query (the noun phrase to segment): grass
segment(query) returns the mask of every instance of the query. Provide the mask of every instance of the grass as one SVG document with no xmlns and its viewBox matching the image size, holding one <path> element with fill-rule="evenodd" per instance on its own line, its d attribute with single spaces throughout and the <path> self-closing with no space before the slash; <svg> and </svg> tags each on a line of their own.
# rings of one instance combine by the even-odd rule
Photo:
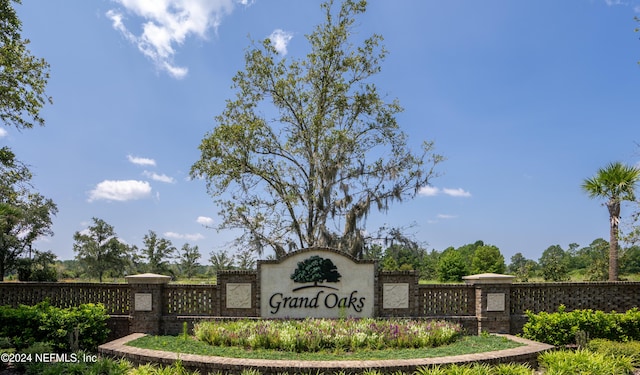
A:
<svg viewBox="0 0 640 375">
<path fill-rule="evenodd" d="M 175 352 L 179 353 L 226 357 L 256 359 L 291 360 L 319 360 L 323 361 L 350 360 L 374 360 L 397 359 L 430 358 L 487 352 L 513 348 L 523 345 L 501 337 L 490 335 L 481 336 L 465 336 L 452 344 L 433 348 L 411 349 L 365 350 L 353 352 L 340 350 L 309 353 L 297 353 L 282 351 L 260 349 L 254 350 L 249 350 L 239 347 L 226 347 L 212 346 L 190 337 L 164 336 L 145 336 L 128 343 L 127 345 L 141 348 Z"/>
<path fill-rule="evenodd" d="M 179 284 L 198 285 L 202 284 L 211 285 L 216 285 L 217 281 L 216 276 L 208 276 L 202 275 L 200 276 L 195 276 L 191 278 L 179 277 L 175 279 L 170 281 L 170 284 Z M 100 283 L 98 278 L 62 278 L 58 279 L 58 282 L 65 283 Z M 102 283 L 119 283 L 126 284 L 127 282 L 124 277 L 110 277 L 108 278 L 103 278 Z M 16 280 L 4 280 L 7 281 L 18 281 Z"/>
</svg>

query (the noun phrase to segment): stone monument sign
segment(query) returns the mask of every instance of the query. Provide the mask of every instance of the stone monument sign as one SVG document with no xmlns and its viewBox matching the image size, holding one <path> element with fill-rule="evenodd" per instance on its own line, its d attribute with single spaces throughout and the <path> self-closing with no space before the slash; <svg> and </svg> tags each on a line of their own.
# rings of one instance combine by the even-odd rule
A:
<svg viewBox="0 0 640 375">
<path fill-rule="evenodd" d="M 265 318 L 302 318 L 309 317 L 328 318 L 351 317 L 372 317 L 374 313 L 375 262 L 371 261 L 359 261 L 346 254 L 330 249 L 311 248 L 294 252 L 279 260 L 265 261 L 258 261 L 258 273 L 260 288 L 260 315 Z"/>
</svg>

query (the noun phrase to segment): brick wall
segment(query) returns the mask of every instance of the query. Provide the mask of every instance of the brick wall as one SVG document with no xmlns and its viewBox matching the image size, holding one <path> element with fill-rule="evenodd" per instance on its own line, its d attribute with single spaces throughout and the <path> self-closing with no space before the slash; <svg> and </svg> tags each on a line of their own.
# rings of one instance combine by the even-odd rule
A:
<svg viewBox="0 0 640 375">
<path fill-rule="evenodd" d="M 217 274 L 217 280 L 220 296 L 219 300 L 220 308 L 220 316 L 243 317 L 256 317 L 260 316 L 259 305 L 259 291 L 257 285 L 257 272 L 253 271 L 224 271 Z M 227 284 L 231 283 L 236 284 L 251 284 L 251 308 L 228 308 L 227 299 Z"/>
<path fill-rule="evenodd" d="M 505 314 L 510 333 L 518 333 L 526 321 L 525 310 L 554 312 L 563 303 L 567 310 L 586 309 L 621 312 L 640 306 L 640 282 L 541 283 L 519 283 L 496 286 L 459 284 L 419 284 L 417 275 L 413 272 L 380 272 L 377 277 L 376 285 L 375 312 L 377 316 L 386 317 L 397 316 L 448 320 L 462 324 L 469 332 L 477 332 L 479 327 L 494 330 L 494 326 L 504 325 Z M 159 319 L 159 332 L 167 334 L 176 334 L 182 331 L 183 323 L 187 322 L 189 329 L 199 320 L 217 318 L 259 317 L 259 288 L 256 272 L 234 271 L 221 273 L 218 277 L 218 285 L 198 285 L 168 284 L 150 285 L 148 291 L 160 300 L 161 314 L 147 314 L 143 319 Z M 129 334 L 134 317 L 139 316 L 133 310 L 133 288 L 130 284 L 0 282 L 0 305 L 7 305 L 16 307 L 20 304 L 32 305 L 47 299 L 55 306 L 64 308 L 85 303 L 102 303 L 112 317 L 108 323 L 111 330 L 111 339 Z M 385 283 L 408 284 L 409 292 L 409 302 L 407 309 L 384 309 L 382 302 L 382 289 Z M 228 283 L 251 284 L 251 307 L 243 309 L 230 309 L 226 307 L 226 287 Z M 496 291 L 504 294 L 506 312 L 502 314 L 486 311 L 487 295 Z"/>
<path fill-rule="evenodd" d="M 416 316 L 419 309 L 420 300 L 418 294 L 419 274 L 414 271 L 400 271 L 384 272 L 379 272 L 374 310 L 377 316 L 384 317 L 407 317 Z M 385 284 L 408 284 L 409 290 L 409 307 L 406 309 L 385 309 L 383 305 L 383 288 Z"/>
</svg>

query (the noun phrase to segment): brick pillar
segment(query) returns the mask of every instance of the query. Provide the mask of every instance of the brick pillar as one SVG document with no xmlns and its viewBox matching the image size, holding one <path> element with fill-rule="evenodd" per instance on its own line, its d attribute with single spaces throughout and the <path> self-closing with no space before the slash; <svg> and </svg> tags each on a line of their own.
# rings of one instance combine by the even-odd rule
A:
<svg viewBox="0 0 640 375">
<path fill-rule="evenodd" d="M 161 326 L 163 301 L 163 294 L 164 286 L 170 281 L 171 277 L 162 275 L 146 273 L 137 275 L 126 276 L 125 278 L 130 287 L 130 296 L 131 316 L 130 333 L 136 333 L 159 334 Z"/>
<path fill-rule="evenodd" d="M 489 273 L 485 274 L 472 275 L 463 277 L 466 284 L 475 286 L 475 296 L 476 316 L 478 323 L 478 335 L 484 331 L 491 333 L 504 333 L 508 334 L 510 331 L 510 289 L 514 276 Z"/>
</svg>

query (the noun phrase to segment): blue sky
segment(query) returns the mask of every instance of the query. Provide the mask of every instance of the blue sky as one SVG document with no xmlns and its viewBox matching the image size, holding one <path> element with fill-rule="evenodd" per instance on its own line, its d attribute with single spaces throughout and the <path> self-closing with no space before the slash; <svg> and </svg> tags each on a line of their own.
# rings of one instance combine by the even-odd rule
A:
<svg viewBox="0 0 640 375">
<path fill-rule="evenodd" d="M 640 76 L 640 33 L 635 33 L 634 15 L 640 15 L 640 0 L 437 1 L 433 0 L 377 1 L 371 1 L 366 14 L 357 20 L 357 38 L 379 32 L 389 53 L 375 82 L 381 92 L 398 99 L 405 110 L 397 119 L 416 147 L 424 140 L 434 140 L 437 151 L 448 159 L 437 170 L 442 174 L 414 200 L 394 205 L 387 214 L 372 213 L 366 225 L 371 232 L 381 225 L 404 226 L 415 224 L 411 231 L 431 251 L 482 240 L 499 247 L 507 260 L 517 252 L 536 260 L 549 245 L 576 243 L 585 246 L 598 237 L 608 238 L 608 214 L 600 201 L 590 199 L 579 189 L 582 181 L 613 160 L 635 165 L 640 159 L 638 120 Z M 141 247 L 143 237 L 151 229 L 180 248 L 184 242 L 199 246 L 205 264 L 210 251 L 227 248 L 235 234 L 206 228 L 219 222 L 217 211 L 202 182 L 188 180 L 189 168 L 199 157 L 198 147 L 205 133 L 215 126 L 213 118 L 223 110 L 225 100 L 232 97 L 231 77 L 244 67 L 244 52 L 251 42 L 277 35 L 284 58 L 301 58 L 309 48 L 304 37 L 324 18 L 317 1 L 150 0 L 54 1 L 27 1 L 15 6 L 23 23 L 23 36 L 31 39 L 31 51 L 52 64 L 48 93 L 55 101 L 42 111 L 47 126 L 19 132 L 12 128 L 0 128 L 0 145 L 9 145 L 34 173 L 34 188 L 57 203 L 60 212 L 54 219 L 54 236 L 37 241 L 38 250 L 52 250 L 61 259 L 73 259 L 73 233 L 84 230 L 95 216 L 114 226 L 121 240 Z"/>
</svg>

